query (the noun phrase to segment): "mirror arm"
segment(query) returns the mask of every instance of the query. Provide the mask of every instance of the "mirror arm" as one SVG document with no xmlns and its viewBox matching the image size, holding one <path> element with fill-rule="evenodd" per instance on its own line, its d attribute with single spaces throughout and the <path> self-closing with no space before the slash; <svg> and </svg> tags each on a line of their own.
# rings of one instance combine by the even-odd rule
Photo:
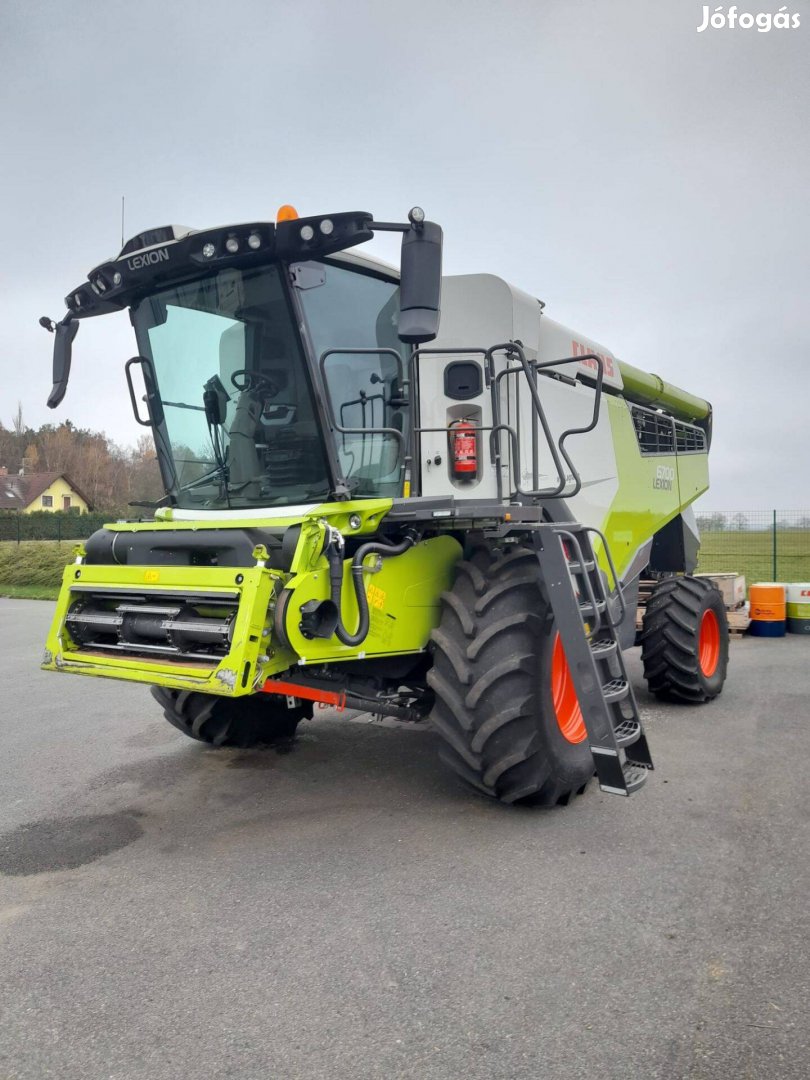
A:
<svg viewBox="0 0 810 1080">
<path fill-rule="evenodd" d="M 394 223 L 370 221 L 367 227 L 374 231 L 401 232 L 407 232 L 413 227 L 410 223 Z"/>
</svg>

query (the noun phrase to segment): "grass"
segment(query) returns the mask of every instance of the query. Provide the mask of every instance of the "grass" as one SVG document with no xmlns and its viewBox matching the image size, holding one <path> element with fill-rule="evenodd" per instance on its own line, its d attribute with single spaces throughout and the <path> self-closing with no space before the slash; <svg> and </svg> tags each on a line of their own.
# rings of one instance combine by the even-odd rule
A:
<svg viewBox="0 0 810 1080">
<path fill-rule="evenodd" d="M 73 559 L 72 541 L 24 541 L 19 545 L 12 541 L 1 541 L 0 546 L 0 596 L 20 598 L 53 600 L 57 598 L 64 566 Z M 698 570 L 708 572 L 735 572 L 745 575 L 747 584 L 773 580 L 772 535 L 770 531 L 725 530 L 715 531 L 703 531 Z M 777 579 L 786 582 L 810 581 L 810 530 L 796 530 L 777 531 Z"/>
<path fill-rule="evenodd" d="M 773 553 L 773 535 L 771 531 L 702 531 L 698 572 L 732 572 L 745 575 L 747 584 L 774 580 Z M 810 581 L 810 530 L 792 530 L 776 531 L 776 579 L 783 582 Z"/>
<path fill-rule="evenodd" d="M 57 598 L 64 566 L 73 559 L 73 542 L 64 541 L 60 544 L 55 541 L 24 541 L 19 544 L 12 541 L 2 541 L 0 545 L 0 597 L 53 600 Z"/>
<path fill-rule="evenodd" d="M 59 589 L 42 586 L 14 585 L 8 585 L 0 584 L 0 598 L 23 599 L 27 599 L 53 601 L 58 598 Z"/>
</svg>

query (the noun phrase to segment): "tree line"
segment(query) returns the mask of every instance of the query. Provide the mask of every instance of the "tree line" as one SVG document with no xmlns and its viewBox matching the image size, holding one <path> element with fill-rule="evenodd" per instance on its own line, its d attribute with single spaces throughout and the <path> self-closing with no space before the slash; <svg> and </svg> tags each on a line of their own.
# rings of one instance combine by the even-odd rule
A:
<svg viewBox="0 0 810 1080">
<path fill-rule="evenodd" d="M 46 424 L 38 428 L 29 428 L 24 421 L 22 408 L 19 404 L 8 428 L 0 418 L 0 467 L 4 466 L 9 474 L 53 472 L 66 474 L 96 510 L 123 516 L 129 513 L 129 504 L 133 502 L 154 502 L 162 496 L 163 489 L 151 436 L 143 434 L 134 446 L 121 446 L 105 434 L 76 426 L 68 419 L 58 425 Z"/>
<path fill-rule="evenodd" d="M 697 522 L 700 529 L 706 531 L 759 531 L 772 529 L 774 523 L 772 511 L 749 512 L 735 511 L 720 512 L 716 511 L 697 513 Z M 792 529 L 804 531 L 810 530 L 810 514 L 802 512 L 777 511 L 776 528 L 783 531 Z"/>
</svg>

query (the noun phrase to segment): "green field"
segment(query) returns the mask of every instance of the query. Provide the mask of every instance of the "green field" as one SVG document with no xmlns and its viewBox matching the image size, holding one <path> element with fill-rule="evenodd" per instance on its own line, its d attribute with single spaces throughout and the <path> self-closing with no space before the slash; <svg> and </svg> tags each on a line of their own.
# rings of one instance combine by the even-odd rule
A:
<svg viewBox="0 0 810 1080">
<path fill-rule="evenodd" d="M 745 575 L 747 584 L 774 580 L 773 535 L 772 531 L 744 531 L 725 530 L 721 531 L 704 531 L 701 535 L 701 545 L 698 572 L 732 572 Z M 810 530 L 790 529 L 776 532 L 776 580 L 784 582 L 810 581 Z"/>
<path fill-rule="evenodd" d="M 19 544 L 12 541 L 0 542 L 0 596 L 8 597 L 51 600 L 57 598 L 64 566 L 73 559 L 73 542 L 39 541 L 24 541 Z"/>
<path fill-rule="evenodd" d="M 72 560 L 73 542 L 37 541 L 24 541 L 19 545 L 12 541 L 2 541 L 0 545 L 0 596 L 37 599 L 56 599 L 64 565 Z M 719 530 L 702 533 L 698 572 L 736 572 L 744 575 L 747 583 L 773 580 L 773 537 L 770 531 Z M 810 581 L 810 530 L 791 529 L 777 532 L 777 580 L 785 582 Z"/>
</svg>

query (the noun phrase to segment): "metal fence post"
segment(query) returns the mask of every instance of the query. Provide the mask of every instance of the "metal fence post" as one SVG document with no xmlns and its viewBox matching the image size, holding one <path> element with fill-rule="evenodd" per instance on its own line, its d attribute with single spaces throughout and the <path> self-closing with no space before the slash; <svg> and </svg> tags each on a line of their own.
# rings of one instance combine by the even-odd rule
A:
<svg viewBox="0 0 810 1080">
<path fill-rule="evenodd" d="M 777 582 L 778 581 L 777 574 L 777 512 L 774 508 L 773 513 L 773 519 L 772 550 L 773 572 L 772 581 Z"/>
<path fill-rule="evenodd" d="M 21 539 L 21 513 L 18 509 L 17 514 L 17 543 L 19 546 Z"/>
</svg>

